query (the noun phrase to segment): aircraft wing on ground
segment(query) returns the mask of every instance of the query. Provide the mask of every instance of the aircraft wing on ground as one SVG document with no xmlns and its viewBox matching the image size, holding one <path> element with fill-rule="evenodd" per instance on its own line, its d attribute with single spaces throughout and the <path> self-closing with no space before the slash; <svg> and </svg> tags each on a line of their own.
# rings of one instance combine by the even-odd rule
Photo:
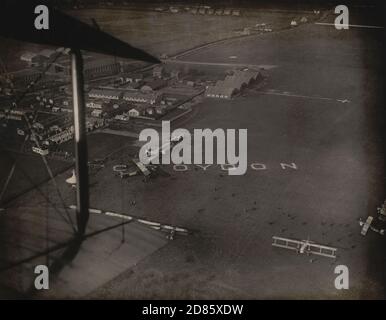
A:
<svg viewBox="0 0 386 320">
<path fill-rule="evenodd" d="M 336 253 L 337 249 L 332 247 L 327 246 L 314 243 L 308 240 L 297 240 L 279 237 L 273 236 L 273 241 L 272 246 L 277 247 L 293 250 L 299 253 L 304 253 L 318 255 L 332 258 L 336 258 Z"/>
<path fill-rule="evenodd" d="M 150 175 L 151 173 L 147 167 L 141 162 L 139 160 L 137 161 L 138 160 L 133 160 L 133 161 L 138 168 L 144 175 L 146 177 Z"/>
<path fill-rule="evenodd" d="M 367 234 L 368 230 L 370 227 L 373 220 L 373 217 L 372 216 L 368 216 L 368 219 L 367 217 L 365 224 L 364 222 L 362 227 L 361 234 L 361 235 L 365 236 Z"/>
</svg>

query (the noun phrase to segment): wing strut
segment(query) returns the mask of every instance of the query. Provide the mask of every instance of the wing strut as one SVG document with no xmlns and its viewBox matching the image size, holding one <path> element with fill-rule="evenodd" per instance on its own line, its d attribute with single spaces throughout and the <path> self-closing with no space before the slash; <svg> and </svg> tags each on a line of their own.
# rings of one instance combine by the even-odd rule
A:
<svg viewBox="0 0 386 320">
<path fill-rule="evenodd" d="M 86 122 L 84 96 L 83 63 L 82 52 L 78 49 L 71 49 L 71 64 L 72 86 L 74 117 L 75 156 L 75 170 L 77 185 L 76 191 L 77 207 L 76 212 L 78 231 L 77 229 L 78 235 L 83 236 L 86 228 L 89 217 L 89 203 L 88 160 L 88 153 L 86 131 Z"/>
<path fill-rule="evenodd" d="M 85 107 L 84 96 L 83 62 L 81 50 L 85 50 L 152 63 L 161 63 L 158 59 L 144 51 L 128 44 L 92 26 L 86 24 L 49 6 L 49 18 L 50 24 L 48 29 L 38 30 L 33 26 L 36 18 L 35 7 L 38 3 L 37 0 L 32 0 L 25 4 L 19 1 L 1 0 L 0 5 L 0 35 L 17 40 L 69 48 L 71 49 L 71 63 L 73 98 L 75 139 L 75 169 L 77 185 L 77 214 L 78 236 L 84 236 L 89 216 L 88 166 Z"/>
</svg>

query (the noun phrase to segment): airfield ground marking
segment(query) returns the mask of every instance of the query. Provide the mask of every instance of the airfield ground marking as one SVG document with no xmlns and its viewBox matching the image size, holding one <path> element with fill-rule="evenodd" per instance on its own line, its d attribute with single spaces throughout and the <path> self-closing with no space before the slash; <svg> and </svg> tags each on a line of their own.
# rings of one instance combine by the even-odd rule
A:
<svg viewBox="0 0 386 320">
<path fill-rule="evenodd" d="M 340 27 L 353 27 L 360 28 L 377 29 L 384 29 L 384 27 L 382 26 L 376 26 L 366 25 L 348 24 L 339 24 Z M 333 23 L 327 23 L 317 22 L 314 24 L 318 25 L 331 26 L 335 26 L 335 24 Z"/>
<path fill-rule="evenodd" d="M 347 99 L 336 99 L 332 98 L 324 97 L 311 96 L 294 94 L 286 93 L 273 92 L 261 91 L 257 91 L 258 93 L 268 95 L 275 95 L 291 97 L 300 98 L 311 99 L 324 100 L 331 101 L 335 101 L 343 103 L 346 103 L 351 102 Z"/>
<path fill-rule="evenodd" d="M 148 226 L 153 229 L 158 230 L 164 231 L 177 232 L 180 234 L 186 235 L 192 233 L 189 230 L 181 227 L 165 224 L 157 222 L 151 221 L 137 217 L 111 211 L 104 211 L 100 209 L 89 208 L 89 212 L 95 214 L 102 214 L 108 216 L 119 218 L 130 221 L 134 221 Z M 73 210 L 77 210 L 75 205 L 70 205 L 69 208 Z"/>
</svg>

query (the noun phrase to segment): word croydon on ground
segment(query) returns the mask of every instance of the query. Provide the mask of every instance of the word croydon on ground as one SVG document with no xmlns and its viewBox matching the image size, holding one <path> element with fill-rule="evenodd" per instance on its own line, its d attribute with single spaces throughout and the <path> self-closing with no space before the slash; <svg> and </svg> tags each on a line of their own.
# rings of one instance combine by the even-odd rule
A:
<svg viewBox="0 0 386 320">
<path fill-rule="evenodd" d="M 139 141 L 143 142 L 148 141 L 141 148 L 139 152 L 139 159 L 144 164 L 168 164 L 172 163 L 176 165 L 181 164 L 214 164 L 214 138 L 216 138 L 216 164 L 227 164 L 233 166 L 228 171 L 228 175 L 244 175 L 247 169 L 247 129 L 238 129 L 238 156 L 236 153 L 236 129 L 227 129 L 226 132 L 222 129 L 193 129 L 193 162 L 192 159 L 192 136 L 188 130 L 179 128 L 170 133 L 170 121 L 162 121 L 162 127 L 161 148 L 159 133 L 154 129 L 147 128 L 141 131 L 139 137 Z M 205 160 L 203 163 L 203 139 L 205 142 Z"/>
</svg>

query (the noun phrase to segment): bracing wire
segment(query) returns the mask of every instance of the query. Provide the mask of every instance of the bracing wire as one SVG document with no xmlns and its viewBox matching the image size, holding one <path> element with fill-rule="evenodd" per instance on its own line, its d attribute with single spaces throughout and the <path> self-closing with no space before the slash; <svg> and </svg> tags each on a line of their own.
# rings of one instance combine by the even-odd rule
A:
<svg viewBox="0 0 386 320">
<path fill-rule="evenodd" d="M 49 175 L 51 180 L 52 180 L 57 193 L 65 211 L 68 219 L 68 221 L 65 219 L 66 222 L 70 223 L 75 233 L 74 224 L 69 213 L 66 205 L 62 196 L 51 169 L 45 156 L 41 154 L 42 160 Z M 46 73 L 50 68 L 63 54 L 63 52 L 58 52 L 54 58 L 39 75 L 37 79 L 28 85 L 26 90 L 16 99 L 15 103 L 16 107 L 19 103 L 34 86 L 44 77 Z M 17 157 L 15 157 L 13 166 L 12 166 L 9 174 L 7 178 L 6 183 L 0 195 L 0 201 L 4 194 L 15 169 Z M 33 135 L 34 133 L 33 129 L 27 116 L 24 113 L 24 118 L 27 124 L 29 130 Z M 40 148 L 39 142 L 35 138 L 35 142 L 38 148 Z M 25 143 L 28 137 L 27 136 L 21 147 L 24 148 Z"/>
<path fill-rule="evenodd" d="M 51 201 L 45 194 L 41 189 L 39 185 L 37 185 L 29 174 L 20 166 L 18 168 L 23 175 L 33 187 L 36 191 L 37 190 L 40 195 L 44 198 L 46 202 L 52 206 L 52 207 L 67 224 L 72 228 L 75 233 L 76 231 L 76 230 L 73 224 L 71 224 L 69 220 L 67 220 L 65 216 L 60 212 L 60 208 L 56 206 L 56 204 Z M 8 157 L 15 161 L 17 160 L 13 157 L 8 153 L 7 152 Z M 4 147 L 1 148 L 4 150 Z"/>
</svg>

